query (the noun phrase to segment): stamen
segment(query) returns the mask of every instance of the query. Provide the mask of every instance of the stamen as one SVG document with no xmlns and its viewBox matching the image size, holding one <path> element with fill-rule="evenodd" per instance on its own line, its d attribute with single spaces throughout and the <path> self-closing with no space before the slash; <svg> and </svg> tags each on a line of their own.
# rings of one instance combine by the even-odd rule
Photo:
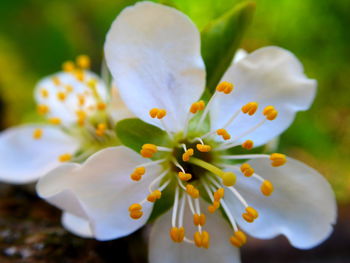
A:
<svg viewBox="0 0 350 263">
<path fill-rule="evenodd" d="M 193 114 L 195 114 L 199 111 L 201 111 L 205 108 L 205 104 L 203 100 L 196 102 L 192 104 L 190 108 L 190 112 Z"/>
<path fill-rule="evenodd" d="M 245 114 L 249 114 L 250 116 L 254 115 L 258 108 L 258 103 L 256 102 L 251 102 L 249 103 L 248 103 L 241 108 L 242 112 Z"/>
<path fill-rule="evenodd" d="M 175 192 L 174 202 L 172 214 L 172 226 L 175 227 L 176 225 L 176 219 L 178 207 L 179 197 L 179 187 L 176 187 Z"/>
<path fill-rule="evenodd" d="M 267 120 L 273 120 L 277 117 L 278 113 L 278 111 L 272 106 L 267 106 L 263 111 L 263 115 L 265 115 Z"/>
<path fill-rule="evenodd" d="M 96 135 L 102 137 L 100 136 L 104 136 L 106 132 L 107 127 L 106 124 L 102 123 L 100 123 L 99 125 L 98 123 L 97 129 L 95 131 Z"/>
<path fill-rule="evenodd" d="M 180 172 L 179 171 L 178 176 L 182 181 L 188 181 L 192 179 L 192 175 L 189 173 Z"/>
<path fill-rule="evenodd" d="M 149 113 L 151 117 L 152 118 L 156 118 L 161 119 L 166 116 L 166 110 L 162 109 L 155 108 L 151 109 Z"/>
<path fill-rule="evenodd" d="M 65 101 L 66 97 L 66 94 L 63 92 L 59 92 L 55 95 L 57 95 L 57 99 L 61 101 L 61 102 Z"/>
<path fill-rule="evenodd" d="M 254 144 L 252 140 L 247 140 L 242 144 L 242 148 L 249 150 L 253 148 Z"/>
<path fill-rule="evenodd" d="M 179 211 L 179 215 L 178 222 L 179 227 L 182 227 L 183 226 L 184 216 L 184 212 L 186 201 L 186 197 L 184 194 L 181 199 L 180 207 Z"/>
<path fill-rule="evenodd" d="M 154 191 L 152 190 L 154 186 L 164 178 L 168 173 L 170 169 L 168 169 L 154 179 L 150 184 L 148 187 L 148 189 L 150 193 Z M 169 184 L 171 180 L 169 180 L 160 187 L 159 188 L 161 191 Z"/>
<path fill-rule="evenodd" d="M 103 102 L 99 102 L 98 104 L 97 102 L 97 109 L 100 111 L 102 111 L 106 109 L 107 105 Z"/>
<path fill-rule="evenodd" d="M 85 105 L 86 99 L 84 94 L 79 94 L 78 96 L 77 94 L 78 104 L 80 107 L 81 107 Z"/>
<path fill-rule="evenodd" d="M 240 168 L 241 172 L 247 177 L 251 177 L 254 173 L 254 169 L 247 163 L 243 163 Z"/>
<path fill-rule="evenodd" d="M 222 137 L 224 140 L 228 140 L 231 139 L 231 135 L 224 129 L 219 129 L 216 131 L 217 135 L 222 136 Z"/>
<path fill-rule="evenodd" d="M 141 149 L 140 154 L 145 158 L 152 158 L 154 154 L 158 151 L 157 146 L 153 144 L 144 144 Z"/>
<path fill-rule="evenodd" d="M 43 115 L 47 114 L 49 112 L 49 108 L 48 106 L 43 104 L 39 104 L 37 107 L 37 110 L 38 114 Z"/>
<path fill-rule="evenodd" d="M 261 188 L 260 188 L 262 193 L 266 196 L 270 196 L 272 193 L 274 189 L 273 185 L 270 181 L 266 180 L 264 180 L 261 186 Z"/>
<path fill-rule="evenodd" d="M 236 160 L 245 159 L 251 159 L 266 158 L 270 158 L 270 155 L 264 154 L 243 154 L 239 155 L 223 155 L 219 157 L 223 159 L 231 160 L 238 159 Z"/>
<path fill-rule="evenodd" d="M 38 128 L 39 129 L 35 129 L 33 132 L 33 135 L 32 135 L 34 139 L 38 140 L 42 138 L 43 132 L 43 130 Z"/>
<path fill-rule="evenodd" d="M 83 69 L 87 69 L 90 68 L 90 63 L 91 65 L 90 58 L 86 55 L 81 55 L 76 58 L 76 62 L 77 66 Z"/>
<path fill-rule="evenodd" d="M 136 203 L 134 204 L 132 204 L 129 208 L 130 216 L 131 218 L 136 220 L 137 219 L 141 218 L 143 214 L 142 210 L 142 206 L 140 204 Z"/>
<path fill-rule="evenodd" d="M 65 89 L 67 93 L 70 93 L 74 90 L 73 86 L 69 85 L 67 85 L 66 84 Z"/>
<path fill-rule="evenodd" d="M 75 68 L 75 66 L 73 62 L 71 61 L 67 61 L 63 63 L 62 66 L 62 70 L 65 72 L 73 72 Z"/>
<path fill-rule="evenodd" d="M 195 199 L 199 197 L 199 190 L 196 188 L 191 184 L 187 184 L 186 187 L 186 191 L 191 197 Z"/>
<path fill-rule="evenodd" d="M 72 159 L 72 155 L 68 153 L 64 154 L 63 154 L 59 156 L 58 160 L 61 162 L 67 162 L 71 160 Z"/>
<path fill-rule="evenodd" d="M 276 167 L 281 166 L 285 164 L 287 160 L 286 159 L 286 155 L 278 153 L 273 153 L 272 155 L 271 153 L 270 160 L 272 161 L 271 165 L 274 167 Z"/>
<path fill-rule="evenodd" d="M 230 94 L 232 91 L 234 87 L 233 84 L 226 81 L 222 81 L 224 82 L 219 83 L 217 87 L 216 86 L 216 91 L 225 93 L 226 94 Z"/>
<path fill-rule="evenodd" d="M 184 239 L 185 235 L 185 231 L 184 227 L 178 227 L 180 228 L 174 227 L 173 226 L 170 230 L 170 236 L 173 241 L 177 243 L 181 243 Z"/>
<path fill-rule="evenodd" d="M 250 207 L 246 207 L 246 213 L 243 213 L 242 215 L 243 219 L 244 219 L 249 223 L 255 222 L 253 221 L 258 217 L 258 213 L 254 208 Z"/>
<path fill-rule="evenodd" d="M 79 69 L 75 69 L 74 73 L 75 77 L 78 81 L 83 82 L 85 78 L 85 74 L 83 70 Z"/>
<path fill-rule="evenodd" d="M 198 151 L 203 152 L 208 152 L 212 150 L 210 149 L 212 149 L 210 145 L 205 145 L 202 139 L 198 137 L 199 138 L 196 138 L 194 139 L 200 142 L 200 144 L 197 144 L 196 147 Z"/>
<path fill-rule="evenodd" d="M 207 249 L 209 248 L 209 244 L 210 238 L 209 233 L 206 231 L 202 231 L 202 233 L 201 233 L 197 231 L 194 235 L 194 242 L 197 247 L 202 247 Z"/>
<path fill-rule="evenodd" d="M 48 98 L 49 94 L 48 90 L 44 88 L 43 88 L 39 91 L 41 92 L 41 96 L 44 98 Z"/>
<path fill-rule="evenodd" d="M 192 155 L 193 157 L 194 152 L 195 151 L 191 148 L 190 147 L 187 151 L 186 149 L 184 154 L 183 152 L 182 159 L 184 162 L 190 161 L 189 160 Z"/>
<path fill-rule="evenodd" d="M 50 118 L 49 121 L 52 125 L 60 125 L 61 123 L 61 119 L 56 117 L 52 117 L 54 118 Z"/>
<path fill-rule="evenodd" d="M 193 221 L 194 225 L 199 226 L 204 226 L 206 222 L 206 218 L 204 214 L 203 213 L 199 214 L 195 213 L 193 217 Z"/>
<path fill-rule="evenodd" d="M 52 81 L 55 86 L 57 86 L 61 85 L 61 83 L 60 79 L 56 76 L 55 76 L 51 78 Z"/>
<path fill-rule="evenodd" d="M 142 176 L 144 175 L 146 171 L 145 167 L 141 166 L 136 168 L 135 168 L 133 172 L 130 176 L 131 179 L 135 181 L 137 181 L 141 180 Z"/>
<path fill-rule="evenodd" d="M 239 248 L 243 246 L 246 243 L 247 239 L 246 235 L 241 231 L 235 231 L 233 236 L 230 237 L 230 241 L 232 245 Z"/>
<path fill-rule="evenodd" d="M 156 200 L 160 199 L 162 194 L 160 190 L 154 190 L 153 192 L 148 195 L 147 200 L 150 202 L 154 203 Z"/>
</svg>

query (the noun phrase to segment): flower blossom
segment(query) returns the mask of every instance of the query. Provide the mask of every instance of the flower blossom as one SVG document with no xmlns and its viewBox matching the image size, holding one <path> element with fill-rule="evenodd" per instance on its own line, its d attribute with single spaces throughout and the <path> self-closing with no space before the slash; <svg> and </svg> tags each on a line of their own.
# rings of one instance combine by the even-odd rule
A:
<svg viewBox="0 0 350 263">
<path fill-rule="evenodd" d="M 158 127 L 167 133 L 168 139 L 161 145 L 145 143 L 138 154 L 125 146 L 111 147 L 100 151 L 90 157 L 82 164 L 71 163 L 63 164 L 40 179 L 37 188 L 39 195 L 65 211 L 67 215 L 66 226 L 76 234 L 92 236 L 99 240 L 108 240 L 128 235 L 143 226 L 149 218 L 153 208 L 161 199 L 168 198 L 172 205 L 170 210 L 156 220 L 151 231 L 149 243 L 149 262 L 240 262 L 238 249 L 248 241 L 245 233 L 257 238 L 268 239 L 281 234 L 285 235 L 293 246 L 303 249 L 314 247 L 327 238 L 332 230 L 336 215 L 335 198 L 329 184 L 317 171 L 281 153 L 259 154 L 249 152 L 278 136 L 289 127 L 298 111 L 309 109 L 315 95 L 316 81 L 306 77 L 301 64 L 295 56 L 282 48 L 274 47 L 261 48 L 249 54 L 239 53 L 218 84 L 214 93 L 207 101 L 201 100 L 205 85 L 205 66 L 200 53 L 200 35 L 194 24 L 182 13 L 172 8 L 148 2 L 143 2 L 127 8 L 116 18 L 107 36 L 105 47 L 106 60 L 123 100 L 131 111 L 144 122 Z"/>
<path fill-rule="evenodd" d="M 90 59 L 85 54 L 77 57 L 76 63 L 68 61 L 63 64 L 62 71 L 46 77 L 38 82 L 34 91 L 38 114 L 45 118 L 45 124 L 27 124 L 10 128 L 0 134 L 0 155 L 1 159 L 0 168 L 0 181 L 18 184 L 34 182 L 40 177 L 63 162 L 83 160 L 96 151 L 106 146 L 117 145 L 116 136 L 112 129 L 119 119 L 132 116 L 121 102 L 114 88 L 111 96 L 106 84 L 100 77 L 90 71 Z"/>
</svg>

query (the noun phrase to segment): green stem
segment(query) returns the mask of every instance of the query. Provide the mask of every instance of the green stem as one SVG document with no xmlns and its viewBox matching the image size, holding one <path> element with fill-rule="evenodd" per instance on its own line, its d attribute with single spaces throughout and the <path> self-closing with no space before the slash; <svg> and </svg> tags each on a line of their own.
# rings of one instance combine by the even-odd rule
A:
<svg viewBox="0 0 350 263">
<path fill-rule="evenodd" d="M 222 170 L 215 166 L 211 164 L 200 159 L 194 158 L 196 157 L 191 157 L 189 161 L 187 162 L 194 164 L 203 168 L 209 171 L 222 178 L 222 176 L 224 172 Z"/>
</svg>

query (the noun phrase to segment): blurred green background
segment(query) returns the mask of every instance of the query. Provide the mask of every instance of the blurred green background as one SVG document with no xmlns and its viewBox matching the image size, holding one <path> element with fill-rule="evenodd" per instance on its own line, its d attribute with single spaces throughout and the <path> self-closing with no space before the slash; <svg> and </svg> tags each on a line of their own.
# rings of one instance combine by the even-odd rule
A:
<svg viewBox="0 0 350 263">
<path fill-rule="evenodd" d="M 350 0 L 256 0 L 257 6 L 254 20 L 242 43 L 242 47 L 250 51 L 266 45 L 277 45 L 290 50 L 298 56 L 303 63 L 309 76 L 318 80 L 319 86 L 315 102 L 310 111 L 299 113 L 293 126 L 282 136 L 280 150 L 309 164 L 325 175 L 331 181 L 340 203 L 349 202 L 350 196 L 350 91 L 348 87 L 350 80 L 350 49 L 349 18 Z M 41 77 L 59 70 L 62 62 L 82 53 L 90 55 L 93 61 L 94 70 L 99 72 L 105 35 L 111 23 L 122 8 L 135 2 L 134 0 L 49 0 L 2 0 L 0 6 L 0 89 L 1 127 L 3 128 L 30 120 L 35 108 L 32 93 L 34 85 Z M 216 0 L 168 0 L 163 2 L 170 3 L 188 14 L 201 29 L 211 20 L 219 16 L 239 0 L 220 1 Z"/>
</svg>

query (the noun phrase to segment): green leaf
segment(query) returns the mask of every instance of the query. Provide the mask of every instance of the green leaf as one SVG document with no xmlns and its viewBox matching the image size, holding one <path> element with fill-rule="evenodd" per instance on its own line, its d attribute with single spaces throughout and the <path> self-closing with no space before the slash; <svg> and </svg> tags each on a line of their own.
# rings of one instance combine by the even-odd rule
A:
<svg viewBox="0 0 350 263">
<path fill-rule="evenodd" d="M 139 152 L 143 144 L 150 143 L 158 145 L 165 145 L 168 139 L 166 132 L 152 125 L 146 123 L 136 118 L 126 119 L 121 121 L 117 123 L 115 130 L 118 137 L 123 144 L 128 147 L 138 152 Z"/>
<path fill-rule="evenodd" d="M 235 53 L 239 46 L 246 30 L 252 19 L 255 8 L 255 2 L 245 2 L 236 6 L 217 19 L 209 23 L 201 32 L 202 48 L 202 55 L 206 65 L 207 75 L 207 89 L 212 92 L 231 63 Z"/>
</svg>

